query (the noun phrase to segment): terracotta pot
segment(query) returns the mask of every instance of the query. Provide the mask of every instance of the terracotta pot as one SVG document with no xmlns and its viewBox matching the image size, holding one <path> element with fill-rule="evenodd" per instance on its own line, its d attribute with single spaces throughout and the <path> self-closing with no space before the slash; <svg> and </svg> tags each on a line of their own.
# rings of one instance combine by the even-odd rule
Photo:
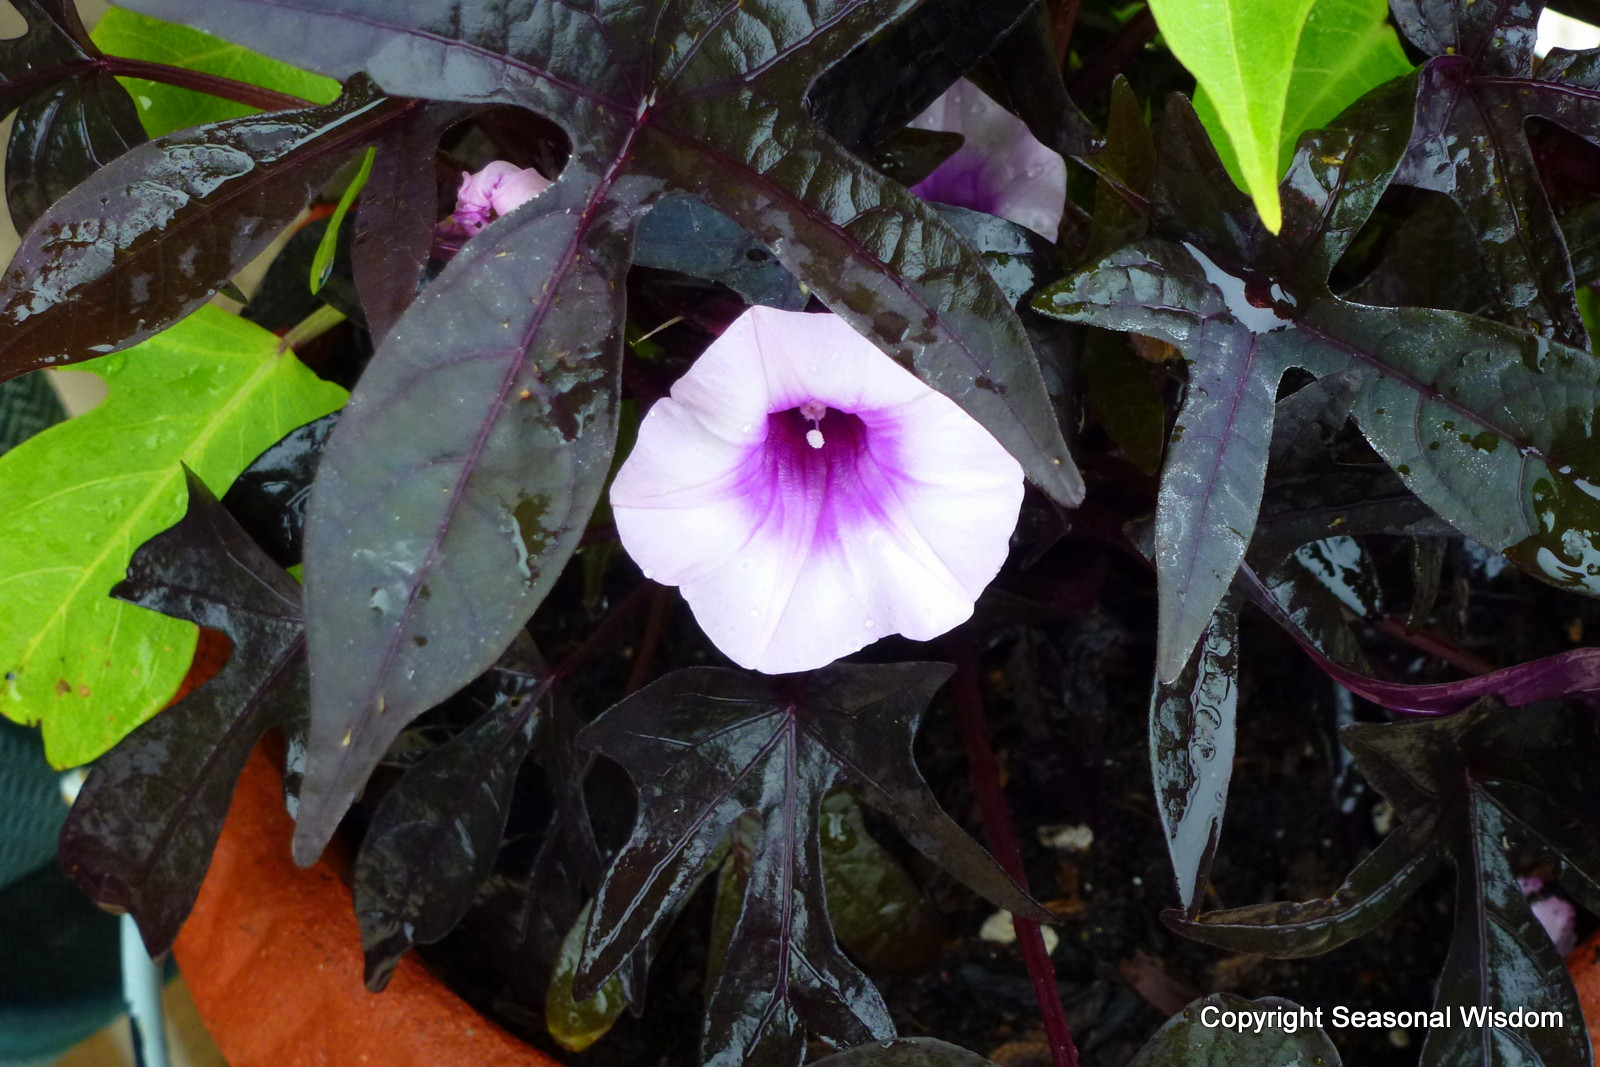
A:
<svg viewBox="0 0 1600 1067">
<path fill-rule="evenodd" d="M 1600 1061 L 1600 930 L 1596 930 L 1594 934 L 1568 955 L 1566 962 L 1575 983 L 1581 1006 L 1596 1058 Z"/>
<path fill-rule="evenodd" d="M 243 774 L 199 899 L 174 949 L 195 1003 L 230 1067 L 299 1067 L 373 1064 L 385 1067 L 560 1067 L 559 1063 L 518 1041 L 461 1001 L 412 957 L 403 958 L 386 992 L 370 994 L 363 985 L 363 961 L 351 894 L 338 875 L 338 855 L 327 855 L 312 869 L 296 868 L 288 853 L 293 824 L 283 806 L 279 772 L 258 747 Z"/>
</svg>

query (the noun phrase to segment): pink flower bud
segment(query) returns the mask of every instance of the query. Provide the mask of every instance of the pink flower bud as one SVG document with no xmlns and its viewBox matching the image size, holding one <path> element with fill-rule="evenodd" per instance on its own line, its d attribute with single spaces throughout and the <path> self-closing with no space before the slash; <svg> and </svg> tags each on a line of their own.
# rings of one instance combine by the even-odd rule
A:
<svg viewBox="0 0 1600 1067">
<path fill-rule="evenodd" d="M 509 213 L 548 188 L 552 183 L 536 170 L 518 168 L 508 162 L 496 160 L 476 173 L 464 173 L 457 194 L 457 205 L 453 218 L 469 236 L 482 230 L 492 219 Z"/>
</svg>

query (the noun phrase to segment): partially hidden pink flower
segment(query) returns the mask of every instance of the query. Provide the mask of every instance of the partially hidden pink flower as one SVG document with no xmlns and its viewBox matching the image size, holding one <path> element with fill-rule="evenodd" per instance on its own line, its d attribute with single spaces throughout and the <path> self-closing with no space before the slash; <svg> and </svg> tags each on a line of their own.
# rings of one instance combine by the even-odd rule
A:
<svg viewBox="0 0 1600 1067">
<path fill-rule="evenodd" d="M 457 206 L 452 218 L 468 236 L 477 234 L 495 218 L 507 214 L 547 189 L 553 183 L 533 168 L 519 168 L 508 162 L 497 160 L 475 173 L 464 173 L 457 191 Z"/>
<path fill-rule="evenodd" d="M 959 206 L 1003 217 L 1055 241 L 1066 202 L 1066 164 L 1061 156 L 1034 138 L 1023 122 L 996 103 L 971 82 L 961 78 L 910 124 L 913 128 L 958 133 L 964 137 L 963 145 L 910 191 L 925 200 Z"/>
<path fill-rule="evenodd" d="M 610 498 L 622 544 L 648 577 L 680 588 L 706 635 L 737 664 L 771 674 L 817 668 L 891 633 L 928 640 L 962 623 L 1005 559 L 1024 491 L 1021 467 L 990 434 L 951 401 L 919 381 L 836 316 L 753 307 L 740 316 L 643 419 L 636 446 L 615 479 Z"/>
<path fill-rule="evenodd" d="M 1532 912 L 1543 927 L 1560 955 L 1565 957 L 1577 946 L 1576 927 L 1577 912 L 1575 906 L 1563 898 L 1552 894 L 1541 895 L 1547 888 L 1543 879 L 1536 876 L 1518 877 L 1519 887 L 1529 899 Z"/>
</svg>

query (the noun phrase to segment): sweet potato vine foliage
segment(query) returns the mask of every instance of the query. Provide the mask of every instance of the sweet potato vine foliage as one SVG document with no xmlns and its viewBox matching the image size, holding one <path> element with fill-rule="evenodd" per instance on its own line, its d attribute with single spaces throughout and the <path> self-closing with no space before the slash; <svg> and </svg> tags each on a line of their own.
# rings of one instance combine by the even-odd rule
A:
<svg viewBox="0 0 1600 1067">
<path fill-rule="evenodd" d="M 16 111 L 5 195 L 23 241 L 0 281 L 0 378 L 75 364 L 109 382 L 107 404 L 0 457 L 3 711 L 43 730 L 56 763 L 97 762 L 62 839 L 64 864 L 97 900 L 133 911 L 152 950 L 169 946 L 196 895 L 238 771 L 263 733 L 285 736 L 295 857 L 309 864 L 343 824 L 359 841 L 351 876 L 373 990 L 411 948 L 473 935 L 493 944 L 512 1000 L 575 1050 L 619 1024 L 709 897 L 701 1061 L 795 1065 L 815 1038 L 848 1062 L 967 1064 L 973 1056 L 934 1040 L 896 1041 L 889 1001 L 870 979 L 937 938 L 939 921 L 902 863 L 933 869 L 1012 915 L 1052 1060 L 1078 1062 L 1003 788 L 984 713 L 1001 698 L 1034 710 L 1097 672 L 1081 665 L 1046 685 L 1036 650 L 1070 620 L 1153 602 L 1149 751 L 1179 934 L 1238 952 L 1297 959 L 1350 941 L 1394 916 L 1446 860 L 1456 868 L 1456 923 L 1436 1002 L 1576 1009 L 1571 984 L 1517 885 L 1536 872 L 1583 908 L 1600 906 L 1594 719 L 1600 657 L 1576 636 L 1533 643 L 1503 666 L 1426 631 L 1444 586 L 1581 606 L 1600 592 L 1600 371 L 1591 344 L 1600 267 L 1600 52 L 1535 54 L 1535 0 L 1160 0 L 1144 7 L 1088 0 L 129 0 L 90 37 L 66 0 L 19 0 L 28 31 L 0 44 L 0 105 Z M 1303 669 L 1365 702 L 1338 739 L 1400 819 L 1330 900 L 1228 908 L 1213 883 L 1253 642 L 1265 628 L 1304 648 Z M 1473 1025 L 1459 1015 L 1421 1046 L 1422 1063 L 1588 1064 L 1582 1030 Z M 992 857 L 945 812 L 912 756 L 919 723 L 954 710 Z M 1138 1055 L 1141 1065 L 1185 1063 L 1186 1048 L 1245 1066 L 1334 1053 L 1324 1034 L 1200 1035 L 1179 1015 Z M 285 231 L 293 231 L 240 317 L 210 304 Z M 1390 618 L 1380 593 L 1398 553 L 1416 596 L 1406 619 Z M 1472 676 L 1394 665 L 1402 641 Z M 179 687 L 196 643 L 226 664 Z M 673 621 L 678 599 L 678 585 L 706 632 Z"/>
</svg>

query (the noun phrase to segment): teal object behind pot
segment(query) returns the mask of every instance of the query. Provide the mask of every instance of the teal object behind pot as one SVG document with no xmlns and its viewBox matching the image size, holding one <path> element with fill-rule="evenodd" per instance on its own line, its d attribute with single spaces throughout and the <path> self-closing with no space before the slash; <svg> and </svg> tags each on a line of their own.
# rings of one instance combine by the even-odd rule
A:
<svg viewBox="0 0 1600 1067">
<path fill-rule="evenodd" d="M 107 1024 L 122 1011 L 118 918 L 101 911 L 57 869 L 56 841 L 67 812 L 56 771 L 47 764 L 37 732 L 0 719 L 0 962 L 0 1067 L 42 1067 Z M 64 411 L 44 375 L 34 373 L 0 385 L 0 454 L 64 417 Z"/>
</svg>

